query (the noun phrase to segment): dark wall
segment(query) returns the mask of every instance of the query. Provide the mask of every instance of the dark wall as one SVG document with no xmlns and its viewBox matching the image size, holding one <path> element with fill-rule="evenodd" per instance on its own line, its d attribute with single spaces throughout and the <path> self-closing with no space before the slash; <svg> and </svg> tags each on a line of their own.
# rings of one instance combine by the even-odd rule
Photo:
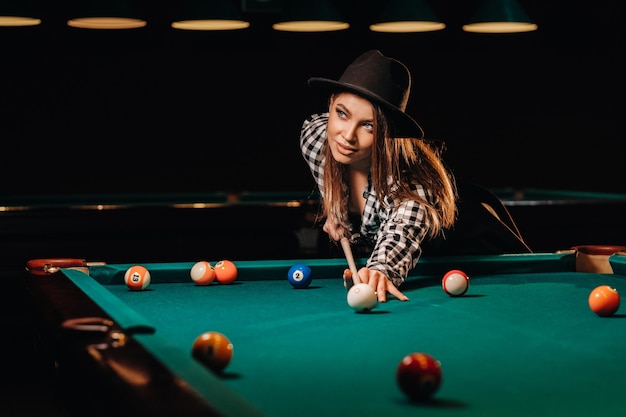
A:
<svg viewBox="0 0 626 417">
<path fill-rule="evenodd" d="M 381 8 L 381 1 L 334 1 L 353 24 L 348 31 L 323 34 L 290 34 L 273 32 L 269 27 L 276 14 L 249 14 L 253 26 L 244 31 L 211 33 L 184 33 L 167 27 L 168 12 L 173 8 L 164 1 L 139 1 L 140 8 L 148 15 L 149 25 L 141 30 L 103 33 L 64 27 L 63 9 L 54 9 L 50 2 L 41 2 L 49 18 L 39 27 L 25 29 L 9 28 L 0 29 L 0 41 L 5 51 L 0 59 L 0 136 L 3 141 L 0 194 L 106 192 L 300 190 L 314 187 L 298 148 L 299 129 L 304 116 L 321 109 L 321 102 L 308 91 L 306 80 L 312 76 L 336 77 L 359 54 L 374 47 L 407 63 L 415 78 L 408 111 L 421 122 L 428 136 L 447 143 L 446 160 L 458 177 L 492 187 L 534 187 L 626 193 L 624 174 L 625 144 L 617 126 L 624 109 L 624 31 L 618 20 L 617 0 L 599 0 L 582 5 L 569 1 L 519 0 L 541 27 L 538 32 L 508 35 L 479 35 L 460 32 L 462 18 L 477 2 L 456 0 L 430 2 L 449 26 L 442 32 L 414 34 L 377 34 L 367 31 L 366 22 Z M 593 19 L 586 27 L 575 27 L 585 16 Z"/>
</svg>

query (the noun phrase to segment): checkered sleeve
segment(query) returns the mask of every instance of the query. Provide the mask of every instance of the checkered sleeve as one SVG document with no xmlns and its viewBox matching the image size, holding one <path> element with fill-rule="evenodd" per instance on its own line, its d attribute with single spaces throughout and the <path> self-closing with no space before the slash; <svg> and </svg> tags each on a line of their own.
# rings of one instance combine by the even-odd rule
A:
<svg viewBox="0 0 626 417">
<path fill-rule="evenodd" d="M 322 113 L 320 114 L 315 114 L 307 118 L 303 123 L 301 130 L 300 140 L 301 152 L 310 169 L 313 176 L 321 192 L 323 187 L 324 152 L 323 153 L 326 136 L 328 119 L 329 117 L 328 113 Z"/>
<path fill-rule="evenodd" d="M 379 210 L 380 225 L 373 251 L 367 262 L 367 267 L 385 273 L 397 287 L 402 284 L 412 268 L 416 266 L 422 252 L 421 243 L 425 237 L 429 226 L 425 208 L 418 200 L 410 200 L 401 202 L 386 201 L 388 205 Z M 423 190 L 418 189 L 418 194 L 424 194 Z"/>
</svg>

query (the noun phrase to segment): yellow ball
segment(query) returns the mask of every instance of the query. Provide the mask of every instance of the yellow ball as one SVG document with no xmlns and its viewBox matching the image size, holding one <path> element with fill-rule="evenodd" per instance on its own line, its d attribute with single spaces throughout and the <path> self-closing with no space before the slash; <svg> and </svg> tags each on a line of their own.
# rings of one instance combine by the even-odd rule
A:
<svg viewBox="0 0 626 417">
<path fill-rule="evenodd" d="M 206 367 L 215 372 L 221 372 L 231 361 L 233 354 L 233 346 L 230 340 L 222 333 L 214 331 L 208 331 L 198 336 L 195 340 L 192 346 L 192 356 Z"/>
</svg>

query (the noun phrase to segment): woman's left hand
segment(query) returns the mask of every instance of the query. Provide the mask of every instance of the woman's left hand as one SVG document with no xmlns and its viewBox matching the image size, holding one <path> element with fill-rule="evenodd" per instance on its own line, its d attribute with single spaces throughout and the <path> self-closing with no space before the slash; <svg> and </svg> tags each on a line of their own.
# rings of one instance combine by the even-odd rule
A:
<svg viewBox="0 0 626 417">
<path fill-rule="evenodd" d="M 378 300 L 380 302 L 387 302 L 387 293 L 391 294 L 401 301 L 408 301 L 408 297 L 403 294 L 384 273 L 364 267 L 358 271 L 359 282 L 369 284 L 377 294 Z M 352 274 L 350 270 L 346 269 L 343 274 L 343 280 L 352 280 Z"/>
</svg>

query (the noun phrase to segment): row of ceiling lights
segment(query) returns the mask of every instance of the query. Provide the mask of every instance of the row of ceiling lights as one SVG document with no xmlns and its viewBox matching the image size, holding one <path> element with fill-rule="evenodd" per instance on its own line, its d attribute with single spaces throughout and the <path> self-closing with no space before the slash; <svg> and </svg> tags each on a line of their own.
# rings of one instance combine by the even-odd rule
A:
<svg viewBox="0 0 626 417">
<path fill-rule="evenodd" d="M 318 32 L 344 30 L 350 27 L 349 23 L 342 19 L 330 0 L 292 0 L 285 8 L 283 15 L 284 19 L 272 24 L 273 29 L 281 31 L 300 32 Z M 250 23 L 242 18 L 242 13 L 231 0 L 194 0 L 188 2 L 187 7 L 183 8 L 181 17 L 170 24 L 173 28 L 185 30 L 233 30 L 249 28 Z M 378 21 L 369 26 L 371 31 L 399 33 L 435 31 L 445 29 L 446 25 L 438 18 L 425 0 L 389 0 Z M 463 31 L 485 33 L 507 33 L 535 31 L 537 28 L 516 0 L 484 0 L 474 15 L 463 27 Z M 133 29 L 147 26 L 146 20 L 133 15 L 128 5 L 123 1 L 104 0 L 89 2 L 89 13 L 67 20 L 67 26 L 90 29 Z M 23 9 L 23 0 L 13 0 L 14 6 L 9 2 L 2 2 L 4 10 L 0 9 L 0 26 L 32 26 L 40 24 L 41 20 Z"/>
</svg>

